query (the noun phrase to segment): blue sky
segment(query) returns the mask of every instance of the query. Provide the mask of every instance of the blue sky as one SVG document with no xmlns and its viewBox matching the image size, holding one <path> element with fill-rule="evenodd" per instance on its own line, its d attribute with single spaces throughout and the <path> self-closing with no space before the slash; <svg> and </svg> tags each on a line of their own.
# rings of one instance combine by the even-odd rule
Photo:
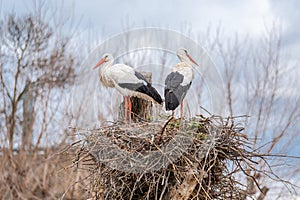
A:
<svg viewBox="0 0 300 200">
<path fill-rule="evenodd" d="M 120 33 L 128 25 L 132 28 L 147 26 L 156 26 L 173 29 L 179 31 L 185 26 L 192 28 L 192 31 L 198 32 L 206 30 L 208 26 L 218 26 L 220 23 L 228 33 L 248 34 L 253 36 L 264 34 L 266 27 L 270 27 L 274 21 L 282 26 L 283 42 L 284 47 L 293 48 L 293 51 L 299 50 L 300 39 L 298 36 L 300 32 L 298 21 L 300 17 L 298 10 L 300 6 L 300 2 L 296 0 L 283 1 L 277 0 L 263 0 L 241 1 L 234 0 L 224 1 L 219 0 L 213 1 L 208 1 L 202 0 L 198 1 L 192 0 L 168 0 L 162 1 L 158 0 L 146 1 L 133 0 L 131 1 L 125 0 L 97 1 L 93 0 L 79 1 L 70 0 L 58 1 L 50 1 L 53 7 L 63 4 L 65 13 L 74 15 L 76 21 L 81 20 L 77 31 L 83 31 L 89 28 L 94 29 L 99 31 L 104 29 L 107 35 L 114 35 Z M 13 10 L 17 14 L 21 14 L 25 12 L 32 11 L 33 1 L 25 1 L 13 0 L 7 1 L 1 0 L 2 17 Z"/>
</svg>

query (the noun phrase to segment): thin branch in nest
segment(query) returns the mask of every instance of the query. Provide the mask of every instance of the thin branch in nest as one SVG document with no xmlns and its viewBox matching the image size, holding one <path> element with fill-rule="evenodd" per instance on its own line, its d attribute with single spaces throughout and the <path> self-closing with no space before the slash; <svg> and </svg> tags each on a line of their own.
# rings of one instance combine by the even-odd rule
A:
<svg viewBox="0 0 300 200">
<path fill-rule="evenodd" d="M 169 117 L 169 118 L 164 124 L 159 134 L 160 135 L 160 139 L 161 139 L 164 132 L 167 126 L 172 119 L 174 119 L 174 117 L 173 116 Z"/>
</svg>

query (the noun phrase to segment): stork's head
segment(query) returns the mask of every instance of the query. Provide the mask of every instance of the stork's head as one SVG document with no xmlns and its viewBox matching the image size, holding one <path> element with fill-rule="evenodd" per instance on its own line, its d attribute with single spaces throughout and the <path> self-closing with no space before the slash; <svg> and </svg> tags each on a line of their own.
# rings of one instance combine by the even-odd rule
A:
<svg viewBox="0 0 300 200">
<path fill-rule="evenodd" d="M 114 60 L 113 56 L 111 54 L 107 53 L 103 55 L 101 59 L 93 68 L 94 69 L 98 68 L 100 66 L 104 63 L 112 63 Z"/>
<path fill-rule="evenodd" d="M 189 55 L 188 51 L 184 48 L 179 48 L 177 51 L 177 55 L 179 59 L 183 62 L 186 62 L 192 65 L 193 63 L 198 66 L 199 66 L 195 60 Z"/>
</svg>

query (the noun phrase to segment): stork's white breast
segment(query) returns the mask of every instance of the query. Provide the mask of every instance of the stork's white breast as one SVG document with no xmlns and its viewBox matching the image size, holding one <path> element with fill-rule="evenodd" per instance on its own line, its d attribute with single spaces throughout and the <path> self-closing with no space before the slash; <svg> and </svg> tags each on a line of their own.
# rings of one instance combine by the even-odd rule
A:
<svg viewBox="0 0 300 200">
<path fill-rule="evenodd" d="M 177 72 L 183 75 L 183 81 L 180 85 L 184 86 L 190 84 L 191 80 L 192 81 L 194 77 L 194 72 L 192 66 L 191 66 L 188 64 L 183 62 L 178 64 L 173 68 L 173 72 Z"/>
</svg>

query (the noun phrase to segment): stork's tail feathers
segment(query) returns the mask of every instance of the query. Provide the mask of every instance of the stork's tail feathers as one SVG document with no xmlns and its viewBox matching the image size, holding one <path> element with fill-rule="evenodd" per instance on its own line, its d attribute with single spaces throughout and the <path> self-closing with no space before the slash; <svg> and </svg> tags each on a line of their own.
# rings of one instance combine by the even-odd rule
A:
<svg viewBox="0 0 300 200">
<path fill-rule="evenodd" d="M 162 104 L 162 102 L 163 102 L 161 97 L 157 90 L 149 84 L 146 86 L 148 89 L 146 94 L 152 97 L 158 104 Z"/>
<path fill-rule="evenodd" d="M 143 93 L 149 96 L 156 102 L 159 104 L 162 104 L 163 101 L 160 95 L 157 90 L 153 87 L 152 86 L 151 84 L 147 84 L 149 85 L 144 85 L 136 89 L 136 91 Z"/>
<path fill-rule="evenodd" d="M 180 103 L 177 96 L 176 97 L 175 93 L 167 89 L 165 91 L 165 107 L 167 111 L 170 110 L 174 110 L 178 107 Z"/>
</svg>

